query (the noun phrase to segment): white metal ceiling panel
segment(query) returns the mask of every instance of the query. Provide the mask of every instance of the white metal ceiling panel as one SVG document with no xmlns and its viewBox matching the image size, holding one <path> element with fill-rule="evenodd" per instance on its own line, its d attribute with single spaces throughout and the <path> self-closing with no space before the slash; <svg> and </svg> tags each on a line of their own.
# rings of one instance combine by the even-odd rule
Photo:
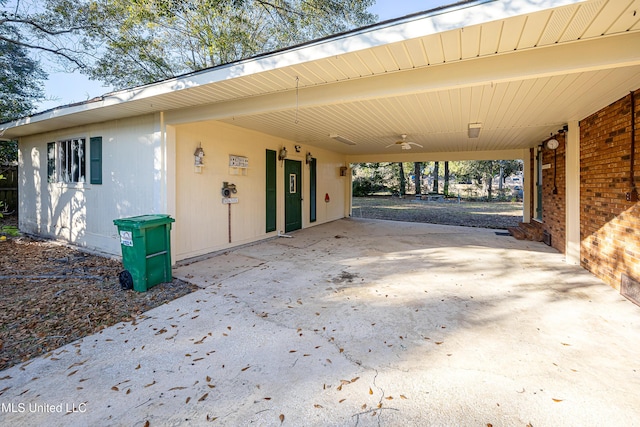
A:
<svg viewBox="0 0 640 427">
<path fill-rule="evenodd" d="M 475 26 L 468 27 L 466 28 L 462 28 L 460 33 L 461 39 L 461 55 L 462 59 L 466 59 L 473 58 L 479 56 L 480 52 L 480 41 L 481 28 L 480 24 Z"/>
<path fill-rule="evenodd" d="M 362 61 L 360 57 L 357 53 L 353 53 L 344 55 L 336 59 L 339 63 L 345 65 L 338 65 L 344 67 L 346 71 L 345 72 L 350 78 L 354 78 L 368 76 L 372 75 L 372 72 L 365 62 Z"/>
<path fill-rule="evenodd" d="M 633 1 L 629 1 L 627 7 L 618 18 L 607 31 L 609 34 L 627 31 L 632 29 L 636 29 L 640 28 L 640 0 L 635 0 Z"/>
<path fill-rule="evenodd" d="M 505 21 L 503 26 L 498 48 L 498 52 L 505 52 L 514 51 L 518 46 L 522 33 L 522 29 L 526 21 L 526 17 L 522 16 L 523 17 L 516 17 L 513 19 Z"/>
<path fill-rule="evenodd" d="M 386 70 L 383 65 L 380 61 L 375 53 L 371 50 L 363 50 L 365 51 L 360 51 L 356 53 L 362 63 L 366 64 L 367 68 L 369 69 L 371 73 L 376 74 L 381 74 L 387 71 Z"/>
<path fill-rule="evenodd" d="M 412 61 L 404 43 L 395 43 L 388 46 L 389 51 L 393 58 L 399 69 L 404 70 L 414 68 L 414 65 Z"/>
<path fill-rule="evenodd" d="M 405 44 L 408 54 L 410 55 L 411 61 L 415 67 L 421 67 L 425 66 L 429 64 L 425 51 L 424 46 L 421 39 L 413 39 L 406 42 Z"/>
<path fill-rule="evenodd" d="M 558 41 L 571 41 L 583 38 L 588 38 L 587 31 L 592 25 L 594 21 L 597 17 L 604 3 L 602 0 L 601 0 L 587 4 L 576 5 L 571 8 L 572 14 L 569 24 L 561 37 L 558 38 Z"/>
<path fill-rule="evenodd" d="M 444 62 L 444 52 L 443 52 L 441 39 L 439 34 L 435 35 L 429 36 L 422 39 L 423 43 L 425 47 L 425 52 L 430 65 L 439 64 Z"/>
<path fill-rule="evenodd" d="M 453 30 L 441 33 L 442 44 L 444 52 L 445 62 L 448 62 L 460 60 L 462 56 L 461 51 L 461 44 L 460 36 L 461 30 Z"/>
<path fill-rule="evenodd" d="M 550 19 L 552 12 L 550 11 L 544 11 L 529 15 L 528 15 L 521 33 L 519 43 L 517 46 L 518 49 L 524 49 L 538 46 L 543 33 Z"/>
<path fill-rule="evenodd" d="M 607 33 L 609 29 L 625 10 L 629 3 L 629 0 L 619 0 L 615 1 L 611 1 L 603 3 L 594 16 L 582 37 L 585 38 L 599 36 Z"/>
<path fill-rule="evenodd" d="M 559 41 L 564 34 L 574 13 L 574 7 L 564 7 L 566 8 L 554 9 L 538 45 L 540 46 L 551 45 Z"/>
<path fill-rule="evenodd" d="M 492 22 L 482 25 L 481 31 L 480 48 L 479 50 L 480 56 L 484 56 L 491 55 L 497 53 L 500 39 L 501 37 L 503 24 L 500 20 L 496 22 Z"/>
<path fill-rule="evenodd" d="M 383 46 L 374 49 L 374 53 L 377 57 L 379 62 L 384 68 L 385 72 L 396 71 L 400 69 L 399 64 L 395 61 L 394 57 L 389 50 L 388 46 Z"/>
</svg>

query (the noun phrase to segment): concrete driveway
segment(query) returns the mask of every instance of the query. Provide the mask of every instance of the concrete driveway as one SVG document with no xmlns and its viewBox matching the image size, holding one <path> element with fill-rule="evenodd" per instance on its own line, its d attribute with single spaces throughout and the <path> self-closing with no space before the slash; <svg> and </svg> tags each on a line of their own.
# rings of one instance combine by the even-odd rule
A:
<svg viewBox="0 0 640 427">
<path fill-rule="evenodd" d="M 131 323 L 122 323 L 25 364 L 0 372 L 0 425 L 155 426 L 193 425 L 326 426 L 462 426 L 640 426 L 640 309 L 581 268 L 564 264 L 562 255 L 541 243 L 519 241 L 491 230 L 367 220 L 341 220 L 228 252 L 177 268 L 174 275 L 202 286 L 201 290 L 153 310 Z"/>
</svg>

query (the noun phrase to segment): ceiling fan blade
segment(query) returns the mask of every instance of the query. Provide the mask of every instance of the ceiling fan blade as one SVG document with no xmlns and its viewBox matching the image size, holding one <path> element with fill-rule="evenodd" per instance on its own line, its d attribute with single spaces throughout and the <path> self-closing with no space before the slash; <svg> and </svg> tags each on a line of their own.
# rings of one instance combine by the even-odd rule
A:
<svg viewBox="0 0 640 427">
<path fill-rule="evenodd" d="M 423 145 L 413 142 L 408 142 L 408 144 L 414 145 L 420 147 L 420 148 L 424 148 Z"/>
</svg>

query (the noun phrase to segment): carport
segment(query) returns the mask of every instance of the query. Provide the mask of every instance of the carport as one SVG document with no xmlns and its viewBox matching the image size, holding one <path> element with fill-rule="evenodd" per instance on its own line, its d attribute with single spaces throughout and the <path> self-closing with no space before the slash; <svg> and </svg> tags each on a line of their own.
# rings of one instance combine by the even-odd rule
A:
<svg viewBox="0 0 640 427">
<path fill-rule="evenodd" d="M 2 137 L 21 138 L 23 180 L 21 228 L 115 254 L 120 250 L 111 220 L 117 217 L 153 212 L 176 216 L 172 253 L 179 259 L 272 237 L 280 230 L 287 231 L 284 183 L 292 175 L 305 177 L 295 188 L 305 192 L 296 196 L 305 215 L 297 214 L 291 229 L 307 228 L 350 215 L 350 183 L 347 171 L 352 162 L 524 159 L 524 223 L 530 222 L 543 204 L 533 185 L 550 165 L 535 160 L 542 143 L 562 130 L 562 154 L 557 167 L 563 171 L 562 195 L 552 202 L 559 207 L 553 225 L 562 235 L 562 250 L 568 263 L 581 263 L 581 244 L 590 250 L 598 245 L 598 231 L 603 237 L 611 234 L 609 229 L 634 229 L 636 223 L 610 224 L 608 221 L 629 207 L 619 201 L 628 188 L 599 193 L 594 200 L 581 200 L 580 122 L 640 88 L 640 22 L 636 0 L 473 0 L 397 19 L 259 56 L 131 89 L 114 92 L 80 104 L 65 106 L 1 126 Z M 93 140 L 112 173 L 104 183 L 89 186 L 50 185 L 41 164 L 53 168 L 48 147 L 82 135 Z M 598 141 L 593 157 L 616 144 L 618 183 L 629 180 L 627 146 L 618 141 L 632 126 L 618 124 L 594 132 L 609 132 Z M 220 184 L 243 178 L 242 199 L 228 233 L 217 232 L 210 224 L 231 223 L 232 211 L 220 207 Z M 219 161 L 201 175 L 194 171 L 193 150 L 206 145 L 207 161 Z M 274 157 L 287 146 L 300 172 L 287 173 Z M 609 274 L 611 286 L 620 286 L 620 274 L 637 275 L 632 266 L 638 259 L 631 255 L 616 274 Z M 273 154 L 274 188 L 265 189 L 265 149 Z M 615 204 L 623 207 L 611 212 L 590 212 L 590 218 L 581 218 L 585 205 Z M 629 257 L 619 245 L 589 258 L 594 265 L 615 255 Z M 581 228 L 588 219 L 604 219 L 581 243 Z M 393 143 L 402 137 L 421 145 L 405 151 Z M 311 163 L 325 191 L 311 188 Z M 238 161 L 254 169 L 251 174 L 230 165 Z M 598 267 L 600 277 L 606 277 L 609 265 Z M 265 202 L 265 192 L 277 194 L 270 202 Z M 318 219 L 310 206 L 322 206 Z M 265 228 L 265 217 L 276 219 Z M 590 176 L 598 184 L 605 178 Z"/>
<path fill-rule="evenodd" d="M 144 426 L 166 425 L 361 426 L 433 425 L 554 426 L 634 426 L 640 418 L 640 410 L 634 397 L 640 394 L 639 340 L 640 314 L 638 308 L 581 268 L 564 262 L 562 255 L 542 243 L 521 241 L 484 229 L 367 220 L 345 219 L 292 233 L 293 238 L 277 238 L 238 248 L 175 269 L 175 275 L 203 286 L 201 290 L 150 311 L 133 322 L 119 324 L 37 359 L 3 371 L 0 381 L 2 400 L 1 424 L 62 426 L 111 425 Z"/>
</svg>

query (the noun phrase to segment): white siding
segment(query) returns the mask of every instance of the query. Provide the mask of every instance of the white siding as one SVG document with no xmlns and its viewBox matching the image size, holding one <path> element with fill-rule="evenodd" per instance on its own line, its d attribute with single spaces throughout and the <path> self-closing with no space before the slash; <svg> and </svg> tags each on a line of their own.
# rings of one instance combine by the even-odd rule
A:
<svg viewBox="0 0 640 427">
<path fill-rule="evenodd" d="M 163 193 L 157 190 L 163 186 L 159 181 L 163 175 L 156 169 L 163 152 L 160 140 L 154 126 L 154 115 L 140 117 L 68 129 L 21 138 L 19 145 L 19 160 L 21 181 L 19 214 L 20 228 L 26 232 L 68 241 L 77 245 L 99 250 L 116 255 L 120 255 L 120 246 L 113 220 L 122 217 L 153 213 L 165 213 Z M 47 183 L 47 143 L 78 137 L 87 138 L 87 161 L 90 137 L 102 136 L 103 185 Z M 87 164 L 87 182 L 91 165 Z"/>
</svg>

